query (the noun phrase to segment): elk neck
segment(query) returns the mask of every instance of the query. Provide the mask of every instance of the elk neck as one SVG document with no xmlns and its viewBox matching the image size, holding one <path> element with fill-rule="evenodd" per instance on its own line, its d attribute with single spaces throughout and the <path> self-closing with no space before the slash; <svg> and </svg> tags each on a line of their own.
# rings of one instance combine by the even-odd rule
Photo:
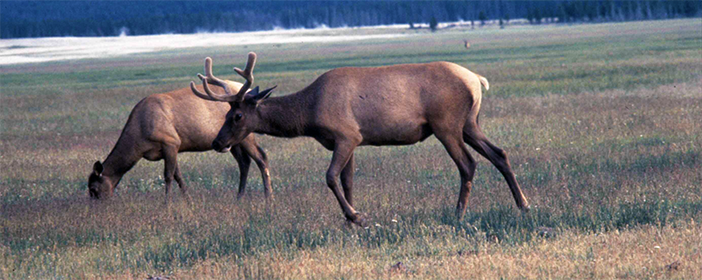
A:
<svg viewBox="0 0 702 280">
<path fill-rule="evenodd" d="M 128 136 L 123 132 L 113 149 L 103 163 L 104 170 L 103 172 L 103 176 L 107 176 L 113 179 L 113 181 L 117 182 L 141 159 L 141 155 L 136 155 L 134 151 L 135 142 L 130 140 Z"/>
<path fill-rule="evenodd" d="M 259 120 L 253 132 L 261 133 L 273 136 L 290 138 L 304 135 L 307 121 L 309 113 L 308 114 L 309 103 L 305 100 L 304 95 L 298 93 L 279 97 L 272 97 L 260 102 L 256 110 Z"/>
</svg>

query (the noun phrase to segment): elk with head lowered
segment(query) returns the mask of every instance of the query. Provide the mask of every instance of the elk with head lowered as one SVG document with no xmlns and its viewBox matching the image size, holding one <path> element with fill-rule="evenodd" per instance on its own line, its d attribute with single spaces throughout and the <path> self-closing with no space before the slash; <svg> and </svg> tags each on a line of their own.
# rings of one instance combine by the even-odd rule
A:
<svg viewBox="0 0 702 280">
<path fill-rule="evenodd" d="M 212 102 L 195 97 L 189 88 L 183 88 L 171 92 L 151 95 L 140 101 L 133 109 L 116 144 L 104 162 L 96 161 L 89 177 L 88 187 L 90 196 L 97 199 L 111 196 L 122 177 L 142 158 L 152 161 L 164 159 L 165 163 L 164 175 L 166 198 L 168 203 L 168 195 L 173 179 L 177 181 L 183 194 L 186 194 L 187 187 L 183 180 L 177 160 L 177 154 L 181 152 L 196 152 L 212 150 L 212 143 L 224 122 L 225 116 L 230 109 L 228 104 L 220 102 Z M 238 198 L 244 195 L 251 158 L 255 161 L 260 169 L 266 196 L 271 198 L 272 192 L 266 154 L 256 142 L 253 134 L 249 134 L 230 149 L 239 166 L 240 178 Z M 242 83 L 216 79 L 208 82 L 228 88 L 242 88 Z M 220 149 L 220 152 L 229 151 Z"/>
<path fill-rule="evenodd" d="M 207 58 L 205 62 L 206 76 L 198 75 L 203 83 L 204 94 L 191 83 L 193 94 L 209 100 L 228 102 L 231 106 L 223 125 L 212 144 L 216 151 L 239 143 L 252 132 L 281 137 L 311 136 L 333 153 L 331 163 L 326 174 L 326 182 L 336 198 L 348 220 L 360 225 L 365 221 L 353 207 L 352 191 L 354 167 L 354 148 L 364 145 L 410 145 L 424 140 L 433 134 L 439 139 L 457 166 L 461 181 L 456 213 L 460 220 L 466 209 L 476 165 L 464 142 L 490 161 L 503 175 L 507 182 L 518 207 L 524 211 L 529 211 L 528 203 L 516 180 L 504 151 L 491 143 L 483 133 L 478 123 L 478 115 L 481 103 L 482 86 L 489 88 L 487 79 L 453 63 L 441 62 L 362 68 L 348 67 L 331 70 L 318 77 L 313 83 L 296 93 L 278 97 L 268 98 L 273 88 L 260 92 L 257 87 L 249 92 L 235 90 L 224 85 L 225 95 L 212 91 L 207 84 L 212 80 L 211 59 Z M 247 79 L 247 84 L 253 83 L 253 73 L 234 69 Z M 256 58 L 255 53 L 250 53 L 247 68 L 252 68 Z M 341 189 L 337 181 L 338 176 L 341 181 Z"/>
</svg>

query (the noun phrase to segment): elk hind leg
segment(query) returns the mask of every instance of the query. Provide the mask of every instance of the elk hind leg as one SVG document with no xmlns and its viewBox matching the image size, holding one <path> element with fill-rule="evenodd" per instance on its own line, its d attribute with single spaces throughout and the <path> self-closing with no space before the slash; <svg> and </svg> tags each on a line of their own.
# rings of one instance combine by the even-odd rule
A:
<svg viewBox="0 0 702 280">
<path fill-rule="evenodd" d="M 491 162 L 501 173 L 507 182 L 517 205 L 522 211 L 527 212 L 529 208 L 528 202 L 521 189 L 512 170 L 506 153 L 501 149 L 490 142 L 480 129 L 478 125 L 469 123 L 464 128 L 463 135 L 464 141 L 480 154 Z"/>
<path fill-rule="evenodd" d="M 326 179 L 328 187 L 331 189 L 342 209 L 347 220 L 352 222 L 362 227 L 364 222 L 359 214 L 349 203 L 340 189 L 336 179 L 340 174 L 343 168 L 346 167 L 348 162 L 352 156 L 356 145 L 348 141 L 346 142 L 336 142 L 330 166 L 326 174 Z"/>
<path fill-rule="evenodd" d="M 441 141 L 447 151 L 455 163 L 459 171 L 461 182 L 459 196 L 456 209 L 456 215 L 460 220 L 463 216 L 468 204 L 468 200 L 472 186 L 472 182 L 477 164 L 468 151 L 466 147 L 461 140 L 460 137 L 437 134 L 437 138 Z"/>
</svg>

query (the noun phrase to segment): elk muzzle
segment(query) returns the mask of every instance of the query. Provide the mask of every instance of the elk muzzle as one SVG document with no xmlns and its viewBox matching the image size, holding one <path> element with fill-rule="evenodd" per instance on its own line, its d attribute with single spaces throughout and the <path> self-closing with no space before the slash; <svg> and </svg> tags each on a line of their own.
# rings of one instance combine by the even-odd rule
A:
<svg viewBox="0 0 702 280">
<path fill-rule="evenodd" d="M 214 150 L 221 153 L 225 153 L 230 151 L 232 146 L 233 145 L 226 145 L 217 140 L 215 140 L 212 142 L 212 146 L 213 150 Z"/>
<path fill-rule="evenodd" d="M 94 189 L 89 189 L 89 192 L 90 198 L 95 199 L 99 199 L 100 197 L 100 195 L 98 191 Z"/>
<path fill-rule="evenodd" d="M 110 189 L 103 189 L 103 190 L 96 188 L 89 188 L 89 195 L 91 199 L 99 200 L 102 199 L 106 199 L 112 196 L 114 190 Z"/>
<path fill-rule="evenodd" d="M 105 178 L 100 178 L 94 175 L 92 175 L 89 181 L 88 187 L 89 195 L 91 199 L 104 199 L 108 198 L 113 195 L 114 189 L 114 185 L 110 181 Z"/>
</svg>

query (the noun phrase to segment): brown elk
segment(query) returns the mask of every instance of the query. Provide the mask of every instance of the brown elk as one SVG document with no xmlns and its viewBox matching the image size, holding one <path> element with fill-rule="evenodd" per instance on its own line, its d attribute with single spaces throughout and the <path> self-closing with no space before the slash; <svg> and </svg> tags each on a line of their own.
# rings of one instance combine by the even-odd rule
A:
<svg viewBox="0 0 702 280">
<path fill-rule="evenodd" d="M 505 152 L 488 141 L 477 122 L 481 101 L 481 85 L 488 89 L 489 85 L 487 79 L 453 63 L 441 62 L 362 68 L 349 67 L 334 69 L 323 74 L 307 87 L 296 93 L 268 99 L 271 89 L 259 93 L 258 87 L 248 93 L 243 90 L 226 89 L 227 84 L 216 84 L 225 87 L 225 95 L 210 91 L 208 84 L 214 78 L 211 68 L 211 58 L 205 60 L 206 76 L 198 75 L 202 80 L 206 95 L 190 84 L 194 94 L 206 99 L 231 103 L 231 109 L 226 115 L 226 119 L 213 144 L 215 151 L 236 144 L 252 132 L 281 137 L 310 136 L 334 153 L 326 175 L 327 186 L 331 189 L 348 220 L 360 225 L 365 221 L 353 207 L 352 192 L 354 165 L 354 148 L 364 145 L 410 145 L 424 140 L 433 134 L 439 139 L 457 166 L 460 174 L 461 182 L 456 214 L 460 220 L 465 211 L 476 165 L 464 142 L 490 161 L 502 173 L 508 184 L 518 207 L 524 211 L 529 211 L 528 203 L 519 186 L 512 171 Z M 234 69 L 246 78 L 249 85 L 253 83 L 253 73 Z M 252 68 L 256 58 L 255 53 L 249 53 L 248 69 Z M 341 180 L 342 192 L 336 179 L 339 175 Z"/>
<path fill-rule="evenodd" d="M 115 188 L 123 176 L 142 158 L 152 161 L 164 159 L 165 163 L 164 175 L 166 198 L 167 204 L 169 191 L 174 177 L 180 187 L 182 193 L 186 195 L 187 187 L 183 180 L 177 160 L 177 154 L 181 152 L 194 152 L 212 150 L 212 142 L 223 125 L 226 113 L 231 109 L 227 103 L 207 101 L 194 96 L 188 87 L 171 92 L 150 95 L 139 102 L 133 109 L 116 144 L 104 162 L 95 162 L 88 184 L 90 197 L 98 199 L 111 196 Z M 240 176 L 238 198 L 244 194 L 250 164 L 252 157 L 260 169 L 266 196 L 271 198 L 272 192 L 266 154 L 257 144 L 253 134 L 249 134 L 237 145 L 230 149 L 239 166 Z M 240 88 L 242 84 L 225 80 L 229 88 Z M 218 150 L 223 153 L 228 150 Z"/>
</svg>

